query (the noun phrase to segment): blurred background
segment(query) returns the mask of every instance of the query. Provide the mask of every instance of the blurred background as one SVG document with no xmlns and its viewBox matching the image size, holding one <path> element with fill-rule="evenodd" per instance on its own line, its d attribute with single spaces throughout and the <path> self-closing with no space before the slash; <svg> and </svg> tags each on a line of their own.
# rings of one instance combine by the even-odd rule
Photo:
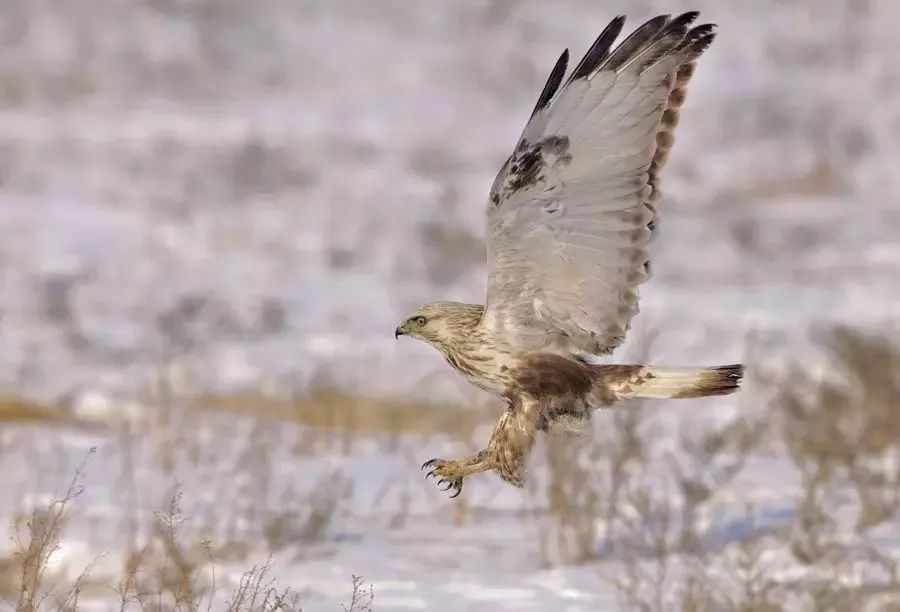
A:
<svg viewBox="0 0 900 612">
<path fill-rule="evenodd" d="M 265 0 L 4 0 L 0 13 L 0 513 L 9 535 L 0 539 L 0 598 L 13 609 L 166 610 L 425 610 L 880 610 L 900 607 L 898 500 L 900 496 L 900 175 L 897 171 L 900 133 L 900 5 L 892 0 L 612 0 L 342 1 Z M 423 461 L 482 448 L 503 405 L 471 387 L 422 343 L 394 342 L 393 329 L 409 308 L 438 298 L 481 303 L 484 290 L 483 216 L 487 193 L 563 47 L 579 57 L 614 15 L 628 14 L 626 32 L 657 13 L 693 10 L 719 25 L 719 37 L 699 62 L 666 170 L 652 281 L 642 289 L 641 312 L 616 362 L 646 359 L 662 364 L 747 363 L 745 392 L 729 398 L 635 404 L 595 415 L 593 436 L 540 441 L 526 490 L 511 489 L 492 474 L 470 479 L 461 498 L 450 501 L 418 472 Z"/>
</svg>

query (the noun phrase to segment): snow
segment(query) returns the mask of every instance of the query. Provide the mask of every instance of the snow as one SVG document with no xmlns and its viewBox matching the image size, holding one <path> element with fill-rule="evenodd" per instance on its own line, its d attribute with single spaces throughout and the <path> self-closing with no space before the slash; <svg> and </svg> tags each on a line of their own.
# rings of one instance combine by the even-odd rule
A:
<svg viewBox="0 0 900 612">
<path fill-rule="evenodd" d="M 88 447 L 98 445 L 78 507 L 101 509 L 118 521 L 132 512 L 149 519 L 177 478 L 184 483 L 186 512 L 218 536 L 260 529 L 254 513 L 277 512 L 283 497 L 297 501 L 337 467 L 353 484 L 318 552 L 279 555 L 279 578 L 306 590 L 309 609 L 324 609 L 346 599 L 351 574 L 361 574 L 376 587 L 376 610 L 612 610 L 619 602 L 607 580 L 619 561 L 604 558 L 582 566 L 540 567 L 535 523 L 522 510 L 535 501 L 488 475 L 466 487 L 470 516 L 462 522 L 416 470 L 421 461 L 443 452 L 468 452 L 471 443 L 443 435 L 340 441 L 300 425 L 183 410 L 182 395 L 255 392 L 294 399 L 322 387 L 375 398 L 484 406 L 486 401 L 454 376 L 434 351 L 392 338 L 397 321 L 409 308 L 430 300 L 483 300 L 483 208 L 490 183 L 518 134 L 553 61 L 566 45 L 578 56 L 613 15 L 627 13 L 631 27 L 653 13 L 696 9 L 719 26 L 720 36 L 699 64 L 663 179 L 664 199 L 652 281 L 642 289 L 641 313 L 619 359 L 639 354 L 648 336 L 655 334 L 650 355 L 662 365 L 747 361 L 751 372 L 774 372 L 799 359 L 813 366 L 821 358 L 808 332 L 833 321 L 896 335 L 900 321 L 900 176 L 896 171 L 900 130 L 899 4 L 890 0 L 716 1 L 526 1 L 330 3 L 148 2 L 12 0 L 0 28 L 0 311 L 0 390 L 60 406 L 80 427 L 11 426 L 0 437 L 0 507 L 9 518 L 66 482 Z M 709 537 L 727 548 L 748 532 L 742 509 L 750 503 L 759 511 L 756 529 L 788 525 L 800 490 L 796 469 L 784 456 L 756 455 L 722 494 L 721 515 L 708 518 Z M 677 449 L 679 431 L 719 426 L 771 394 L 750 375 L 744 399 L 661 407 L 649 416 L 659 449 Z M 66 561 L 122 546 L 119 529 L 91 535 L 77 528 L 60 553 Z M 211 499 L 231 511 L 210 519 Z M 245 505 L 250 516 L 225 525 Z M 883 548 L 895 550 L 897 535 L 891 531 Z"/>
</svg>

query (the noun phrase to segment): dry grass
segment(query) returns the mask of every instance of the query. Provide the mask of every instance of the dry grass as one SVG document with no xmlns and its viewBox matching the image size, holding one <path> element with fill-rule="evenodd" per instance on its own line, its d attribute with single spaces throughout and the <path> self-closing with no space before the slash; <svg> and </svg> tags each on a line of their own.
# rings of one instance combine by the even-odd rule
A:
<svg viewBox="0 0 900 612">
<path fill-rule="evenodd" d="M 821 506 L 827 487 L 837 479 L 845 476 L 852 484 L 859 508 L 857 529 L 861 531 L 896 517 L 900 492 L 900 469 L 896 461 L 900 448 L 900 348 L 883 335 L 855 331 L 845 327 L 837 327 L 820 333 L 821 342 L 831 358 L 828 375 L 819 380 L 797 368 L 789 376 L 797 382 L 784 386 L 776 401 L 779 412 L 782 438 L 789 453 L 803 475 L 806 493 L 802 509 L 812 520 L 817 508 Z"/>
<path fill-rule="evenodd" d="M 201 409 L 257 415 L 295 423 L 315 429 L 319 437 L 334 431 L 343 436 L 357 437 L 378 435 L 399 436 L 410 434 L 431 435 L 437 432 L 450 432 L 468 440 L 479 425 L 487 424 L 496 416 L 481 410 L 461 410 L 457 407 L 443 404 L 411 403 L 378 400 L 327 389 L 322 389 L 296 400 L 284 400 L 256 395 L 202 396 L 192 399 L 192 404 Z"/>
<path fill-rule="evenodd" d="M 286 587 L 279 589 L 273 579 L 269 577 L 272 566 L 271 556 L 261 564 L 252 567 L 242 575 L 238 584 L 227 602 L 227 612 L 234 612 L 300 612 L 300 594 Z"/>
<path fill-rule="evenodd" d="M 51 407 L 31 401 L 23 397 L 11 396 L 0 396 L 0 423 L 27 423 L 36 422 L 41 423 L 61 421 L 62 415 L 60 411 Z"/>
<path fill-rule="evenodd" d="M 339 471 L 322 474 L 310 491 L 298 499 L 287 499 L 279 505 L 283 509 L 265 521 L 264 536 L 270 551 L 276 551 L 301 543 L 306 544 L 324 541 L 337 517 L 343 512 L 352 495 L 352 481 Z"/>
<path fill-rule="evenodd" d="M 560 435 L 547 438 L 547 471 L 545 495 L 548 505 L 546 514 L 542 509 L 536 514 L 540 558 L 544 565 L 585 562 L 598 557 L 598 546 L 610 547 L 617 520 L 620 497 L 624 485 L 645 460 L 645 443 L 639 432 L 642 413 L 638 405 L 632 410 L 615 411 L 611 416 L 615 428 L 590 437 L 576 435 Z M 538 499 L 545 498 L 538 493 Z"/>
<path fill-rule="evenodd" d="M 549 440 L 545 481 L 546 507 L 537 502 L 532 512 L 537 529 L 537 547 L 544 564 L 600 562 L 606 580 L 618 591 L 622 609 L 656 611 L 880 610 L 900 607 L 900 557 L 875 536 L 878 528 L 897 521 L 900 492 L 900 346 L 886 336 L 837 326 L 817 334 L 828 361 L 827 375 L 817 375 L 802 363 L 772 379 L 758 381 L 775 392 L 770 405 L 716 429 L 684 429 L 673 451 L 654 452 L 660 441 L 653 434 L 651 411 L 640 408 L 617 411 L 593 437 Z M 783 472 L 799 474 L 799 490 L 785 493 L 780 519 L 769 519 L 764 509 L 743 501 L 740 480 L 749 460 L 783 457 Z M 745 503 L 742 517 L 734 514 Z"/>
<path fill-rule="evenodd" d="M 115 585 L 104 585 L 102 581 L 90 581 L 90 563 L 72 584 L 63 584 L 60 578 L 50 574 L 53 556 L 61 550 L 60 537 L 68 519 L 72 504 L 83 492 L 81 481 L 84 465 L 78 468 L 65 495 L 32 512 L 31 516 L 15 526 L 17 551 L 13 559 L 5 561 L 0 567 L 14 597 L 16 612 L 36 612 L 43 610 L 74 612 L 79 609 L 85 588 L 92 588 L 95 599 L 98 592 L 114 591 L 117 610 L 121 612 L 134 609 L 144 612 L 199 612 L 225 608 L 229 612 L 301 612 L 301 593 L 289 587 L 281 587 L 271 575 L 274 566 L 271 555 L 243 573 L 225 600 L 217 594 L 223 589 L 216 581 L 216 565 L 213 547 L 209 541 L 195 541 L 181 529 L 187 520 L 181 508 L 181 492 L 176 488 L 167 507 L 154 515 L 152 537 L 145 546 L 126 555 L 121 577 Z M 352 576 L 350 606 L 342 606 L 346 612 L 373 612 L 374 588 L 357 576 Z M 13 574 L 19 577 L 15 583 L 8 580 Z"/>
<path fill-rule="evenodd" d="M 81 481 L 86 462 L 94 452 L 94 448 L 76 470 L 64 494 L 42 507 L 34 509 L 27 518 L 17 520 L 14 525 L 14 538 L 16 550 L 9 568 L 18 573 L 19 578 L 17 587 L 15 608 L 17 612 L 34 612 L 45 608 L 45 602 L 53 602 L 56 609 L 68 611 L 77 609 L 81 592 L 89 573 L 89 567 L 70 585 L 64 589 L 47 585 L 47 574 L 52 557 L 61 551 L 60 537 L 62 529 L 69 515 L 73 501 L 83 493 Z"/>
<path fill-rule="evenodd" d="M 352 576 L 352 590 L 351 599 L 348 606 L 342 606 L 345 612 L 372 612 L 372 606 L 374 599 L 374 588 L 370 585 L 366 585 L 361 576 Z"/>
<path fill-rule="evenodd" d="M 137 509 L 146 501 L 136 474 L 147 467 L 158 477 L 173 479 L 184 470 L 228 474 L 228 485 L 221 499 L 214 499 L 199 516 L 188 518 L 183 514 L 181 489 L 177 485 L 163 509 L 148 518 L 134 511 L 106 521 L 105 531 L 119 530 L 130 548 L 124 552 L 120 569 L 107 562 L 97 578 L 90 575 L 90 564 L 73 583 L 52 561 L 61 550 L 60 538 L 74 501 L 82 492 L 80 466 L 66 493 L 15 523 L 17 554 L 0 561 L 0 594 L 12 599 L 17 610 L 76 610 L 86 601 L 108 600 L 114 592 L 118 610 L 195 612 L 219 609 L 247 612 L 301 609 L 299 591 L 278 585 L 272 577 L 272 559 L 253 565 L 234 585 L 216 583 L 216 561 L 233 566 L 265 551 L 276 551 L 290 546 L 296 548 L 327 541 L 338 517 L 345 513 L 353 483 L 338 470 L 324 474 L 306 490 L 289 488 L 283 492 L 275 513 L 265 501 L 280 490 L 274 488 L 272 449 L 285 447 L 280 425 L 265 415 L 251 414 L 241 420 L 224 418 L 212 419 L 188 408 L 164 374 L 144 395 L 144 408 L 130 419 L 106 426 L 118 431 L 116 446 L 121 452 L 121 470 L 115 486 L 127 498 L 127 508 Z M 373 591 L 354 578 L 353 611 L 371 610 Z M 231 443 L 224 446 L 204 444 L 197 433 L 207 430 L 207 438 L 221 426 L 220 436 Z M 39 430 L 29 429 L 33 456 L 48 440 Z M 224 535 L 224 545 L 214 548 L 210 538 L 221 539 Z M 19 443 L 18 451 L 29 453 L 27 441 Z"/>
<path fill-rule="evenodd" d="M 550 437 L 535 465 L 537 478 L 528 495 L 541 564 L 597 563 L 625 609 L 710 611 L 839 610 L 887 609 L 900 604 L 900 561 L 877 538 L 878 529 L 896 520 L 900 486 L 900 387 L 897 376 L 900 348 L 887 337 L 835 326 L 818 334 L 829 363 L 821 375 L 801 364 L 759 383 L 773 392 L 770 405 L 717 427 L 687 427 L 673 440 L 670 428 L 654 427 L 661 405 L 598 413 L 602 427 L 592 436 Z M 298 593 L 273 582 L 271 558 L 248 569 L 226 597 L 216 581 L 216 561 L 247 559 L 255 548 L 252 539 L 269 552 L 324 542 L 351 502 L 352 482 L 338 471 L 325 473 L 306 491 L 286 491 L 275 514 L 263 510 L 258 501 L 272 496 L 270 449 L 283 444 L 276 425 L 280 419 L 302 424 L 301 431 L 332 433 L 342 444 L 327 447 L 349 453 L 361 438 L 386 434 L 400 438 L 449 431 L 453 439 L 474 445 L 478 426 L 492 420 L 488 411 L 463 416 L 451 409 L 383 403 L 322 391 L 298 402 L 269 402 L 247 397 L 204 406 L 252 416 L 246 438 L 228 448 L 234 466 L 236 498 L 227 500 L 235 523 L 252 524 L 257 532 L 227 528 L 223 546 L 215 550 L 203 534 L 208 524 L 192 520 L 186 531 L 178 494 L 152 521 L 147 542 L 126 557 L 117 591 L 122 609 L 203 611 L 217 601 L 233 610 L 299 610 Z M 24 609 L 74 609 L 93 583 L 86 572 L 76 583 L 48 586 L 55 578 L 42 571 L 57 545 L 66 510 L 79 491 L 73 482 L 75 496 L 64 496 L 20 523 L 21 549 L 0 574 Z M 199 416 L 162 392 L 151 398 L 161 407 L 150 422 L 140 424 L 132 451 L 140 455 L 143 443 L 172 456 L 158 464 L 174 475 L 185 462 L 222 464 L 223 457 L 192 458 L 202 450 L 191 446 Z M 742 497 L 742 480 L 748 464 L 760 458 L 779 461 L 779 470 L 794 470 L 799 487 L 785 491 L 780 519 L 773 521 L 766 508 Z M 344 608 L 356 612 L 372 609 L 371 591 L 355 584 L 356 593 Z M 454 522 L 472 521 L 467 506 L 457 505 Z M 400 509 L 391 523 L 401 527 L 406 517 Z M 387 496 L 386 488 L 375 493 L 378 501 Z"/>
</svg>

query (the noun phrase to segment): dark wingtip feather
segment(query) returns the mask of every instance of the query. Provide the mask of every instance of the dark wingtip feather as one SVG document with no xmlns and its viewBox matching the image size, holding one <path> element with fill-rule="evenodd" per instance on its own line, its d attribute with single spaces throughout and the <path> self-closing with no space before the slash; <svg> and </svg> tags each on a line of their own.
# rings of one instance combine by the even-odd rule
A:
<svg viewBox="0 0 900 612">
<path fill-rule="evenodd" d="M 633 55 L 658 36 L 666 27 L 670 23 L 671 15 L 665 14 L 652 18 L 633 31 L 611 54 L 603 64 L 602 69 L 616 70 L 630 59 Z"/>
<path fill-rule="evenodd" d="M 715 24 L 707 24 L 710 26 L 708 31 L 692 43 L 689 47 L 693 55 L 698 55 L 707 49 L 716 37 Z"/>
<path fill-rule="evenodd" d="M 568 64 L 569 54 L 568 49 L 565 49 L 557 61 L 549 76 L 534 108 L 532 116 L 547 106 L 547 105 L 557 91 L 565 73 Z"/>
<path fill-rule="evenodd" d="M 695 27 L 688 31 L 678 50 L 686 52 L 689 56 L 696 57 L 706 50 L 715 38 L 717 25 L 716 24 L 707 23 Z"/>
<path fill-rule="evenodd" d="M 665 37 L 683 40 L 688 33 L 688 29 L 691 25 L 699 16 L 699 11 L 689 11 L 682 14 L 669 21 L 656 37 L 658 40 Z"/>
<path fill-rule="evenodd" d="M 686 28 L 692 24 L 699 16 L 699 11 L 688 11 L 674 18 L 667 27 L 666 32 L 676 28 L 684 27 Z"/>
<path fill-rule="evenodd" d="M 610 49 L 612 45 L 621 32 L 626 20 L 625 15 L 619 15 L 612 20 L 604 29 L 581 60 L 566 83 L 589 75 L 608 57 Z"/>
<path fill-rule="evenodd" d="M 611 20 L 594 42 L 565 82 L 565 87 L 577 79 L 588 77 L 598 70 L 605 69 L 615 70 L 630 60 L 632 56 L 644 50 L 655 41 L 670 39 L 671 43 L 653 48 L 654 54 L 644 58 L 644 64 L 650 64 L 660 56 L 675 52 L 684 53 L 687 58 L 694 58 L 702 53 L 711 43 L 715 37 L 715 24 L 705 24 L 688 29 L 699 16 L 699 11 L 687 11 L 673 18 L 669 15 L 660 15 L 649 20 L 637 28 L 620 44 L 612 51 L 612 45 L 621 33 L 626 20 L 625 15 L 620 15 Z M 569 53 L 567 48 L 559 58 L 549 76 L 532 112 L 532 116 L 547 107 L 560 88 L 568 65 Z"/>
</svg>

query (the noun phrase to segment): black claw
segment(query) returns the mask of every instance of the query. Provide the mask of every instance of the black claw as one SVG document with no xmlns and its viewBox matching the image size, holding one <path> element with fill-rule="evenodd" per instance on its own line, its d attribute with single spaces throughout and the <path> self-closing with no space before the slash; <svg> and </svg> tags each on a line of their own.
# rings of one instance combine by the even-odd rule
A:
<svg viewBox="0 0 900 612">
<path fill-rule="evenodd" d="M 441 478 L 436 474 L 437 470 L 435 469 L 430 469 L 425 475 L 426 480 L 431 477 L 438 479 L 436 485 L 444 492 L 452 490 L 456 491 L 449 497 L 452 499 L 458 497 L 462 490 L 462 479 L 448 480 L 445 478 Z M 427 461 L 421 465 L 421 471 L 434 466 L 441 460 L 436 458 Z"/>
</svg>

